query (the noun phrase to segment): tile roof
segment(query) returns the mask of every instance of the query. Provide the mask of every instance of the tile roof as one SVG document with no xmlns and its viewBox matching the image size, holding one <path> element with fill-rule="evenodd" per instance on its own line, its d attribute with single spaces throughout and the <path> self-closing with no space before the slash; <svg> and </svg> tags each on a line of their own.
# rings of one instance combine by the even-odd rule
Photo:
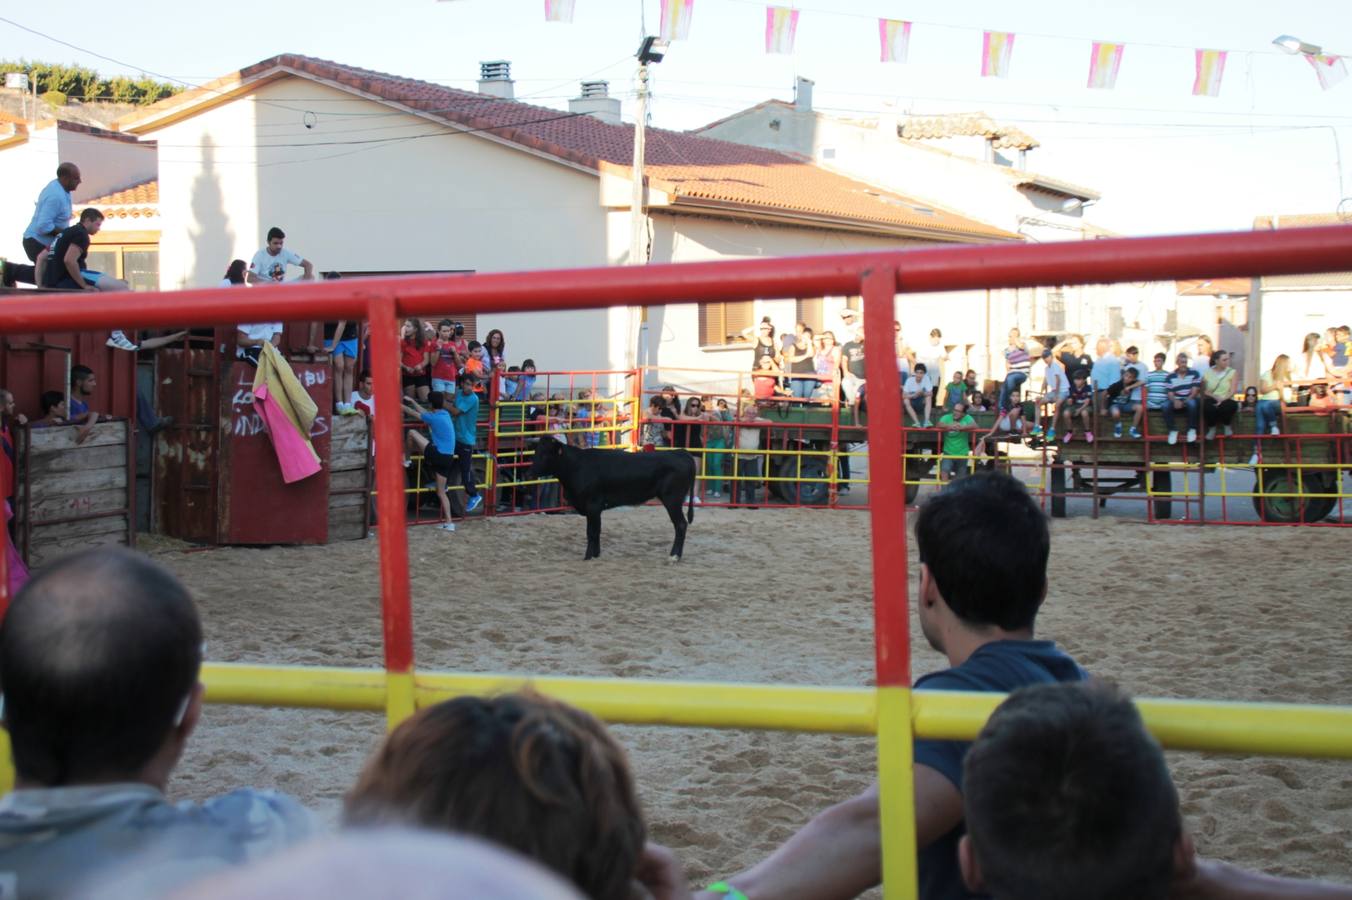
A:
<svg viewBox="0 0 1352 900">
<path fill-rule="evenodd" d="M 105 217 L 116 218 L 137 218 L 158 216 L 159 193 L 157 180 L 149 180 L 82 203 L 81 207 L 94 207 L 104 213 Z"/>
<path fill-rule="evenodd" d="M 1270 230 L 1305 227 L 1316 227 L 1343 224 L 1352 224 L 1352 212 L 1346 213 L 1333 212 L 1333 213 L 1302 214 L 1275 216 L 1262 216 L 1254 219 L 1254 230 Z"/>
<path fill-rule="evenodd" d="M 936 139 L 965 136 L 978 136 L 992 141 L 997 149 L 1010 149 L 1029 150 L 1039 146 L 1039 142 L 1021 129 L 1000 124 L 982 112 L 910 117 L 899 126 L 899 137 L 909 140 Z"/>
<path fill-rule="evenodd" d="M 651 188 L 668 193 L 675 211 L 711 206 L 813 219 L 817 222 L 910 236 L 957 240 L 1016 240 L 1018 236 L 977 221 L 935 209 L 830 172 L 785 153 L 664 129 L 648 128 L 645 168 Z M 633 126 L 609 124 L 591 116 L 575 114 L 293 54 L 285 54 L 259 63 L 197 89 L 168 98 L 118 122 L 121 129 L 144 132 L 181 117 L 200 106 L 223 102 L 248 90 L 256 83 L 295 74 L 396 104 L 459 127 L 489 132 L 496 138 L 601 173 L 620 166 L 624 176 L 632 164 Z"/>
</svg>

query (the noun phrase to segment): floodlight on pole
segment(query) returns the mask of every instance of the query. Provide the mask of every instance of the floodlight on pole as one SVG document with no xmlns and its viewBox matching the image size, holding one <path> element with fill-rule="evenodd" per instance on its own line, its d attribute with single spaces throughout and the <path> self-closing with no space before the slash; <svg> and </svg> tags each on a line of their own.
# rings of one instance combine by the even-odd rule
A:
<svg viewBox="0 0 1352 900">
<path fill-rule="evenodd" d="M 1284 52 L 1292 55 L 1303 54 L 1309 56 L 1319 56 L 1322 52 L 1322 47 L 1304 41 L 1294 36 L 1283 34 L 1274 39 L 1272 43 Z"/>
</svg>

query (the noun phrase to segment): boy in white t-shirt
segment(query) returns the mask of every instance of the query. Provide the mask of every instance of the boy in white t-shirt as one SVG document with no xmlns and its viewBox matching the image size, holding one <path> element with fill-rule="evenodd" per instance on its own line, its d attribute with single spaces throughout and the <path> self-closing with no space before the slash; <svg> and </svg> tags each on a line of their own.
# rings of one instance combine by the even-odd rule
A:
<svg viewBox="0 0 1352 900">
<path fill-rule="evenodd" d="M 284 248 L 285 233 L 279 228 L 274 226 L 268 230 L 266 247 L 260 250 L 254 255 L 246 274 L 246 279 L 249 284 L 275 284 L 284 282 L 287 266 L 300 266 L 303 270 L 304 280 L 314 280 L 314 267 L 312 263 L 298 254 Z"/>
<path fill-rule="evenodd" d="M 932 427 L 931 418 L 933 399 L 933 384 L 929 377 L 926 364 L 917 362 L 912 373 L 903 386 L 904 409 L 916 427 L 927 428 Z"/>
</svg>

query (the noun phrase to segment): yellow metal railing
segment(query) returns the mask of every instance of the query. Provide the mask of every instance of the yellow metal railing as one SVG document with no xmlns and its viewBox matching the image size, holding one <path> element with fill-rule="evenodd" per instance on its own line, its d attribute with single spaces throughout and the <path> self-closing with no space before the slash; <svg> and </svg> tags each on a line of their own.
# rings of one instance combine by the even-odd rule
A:
<svg viewBox="0 0 1352 900">
<path fill-rule="evenodd" d="M 413 677 L 418 707 L 459 696 L 500 693 L 528 686 L 589 711 L 608 722 L 641 725 L 779 730 L 868 735 L 878 732 L 880 694 L 875 688 L 803 686 L 418 671 Z M 1152 733 L 1169 749 L 1303 757 L 1352 759 L 1352 707 L 1142 698 L 1136 702 Z M 384 711 L 387 686 L 384 670 L 213 663 L 203 666 L 207 702 L 217 704 Z M 1003 696 L 999 694 L 919 691 L 911 693 L 909 717 L 916 737 L 943 740 L 972 740 Z"/>
</svg>

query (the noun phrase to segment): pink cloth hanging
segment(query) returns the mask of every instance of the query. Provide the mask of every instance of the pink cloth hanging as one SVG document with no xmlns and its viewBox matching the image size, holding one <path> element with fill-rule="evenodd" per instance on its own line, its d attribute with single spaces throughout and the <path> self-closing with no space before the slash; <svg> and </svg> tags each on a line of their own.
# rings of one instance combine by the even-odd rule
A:
<svg viewBox="0 0 1352 900">
<path fill-rule="evenodd" d="M 263 421 L 277 457 L 284 482 L 289 484 L 320 472 L 322 467 L 306 437 L 302 435 L 269 393 L 266 385 L 258 385 L 254 391 L 254 405 Z"/>
<path fill-rule="evenodd" d="M 8 579 L 8 593 L 11 600 L 16 596 L 18 592 L 26 583 L 29 578 L 29 571 L 23 559 L 10 540 L 7 527 L 0 526 L 5 533 L 4 537 Z M 8 501 L 4 501 L 5 524 L 13 517 L 12 509 Z"/>
</svg>

